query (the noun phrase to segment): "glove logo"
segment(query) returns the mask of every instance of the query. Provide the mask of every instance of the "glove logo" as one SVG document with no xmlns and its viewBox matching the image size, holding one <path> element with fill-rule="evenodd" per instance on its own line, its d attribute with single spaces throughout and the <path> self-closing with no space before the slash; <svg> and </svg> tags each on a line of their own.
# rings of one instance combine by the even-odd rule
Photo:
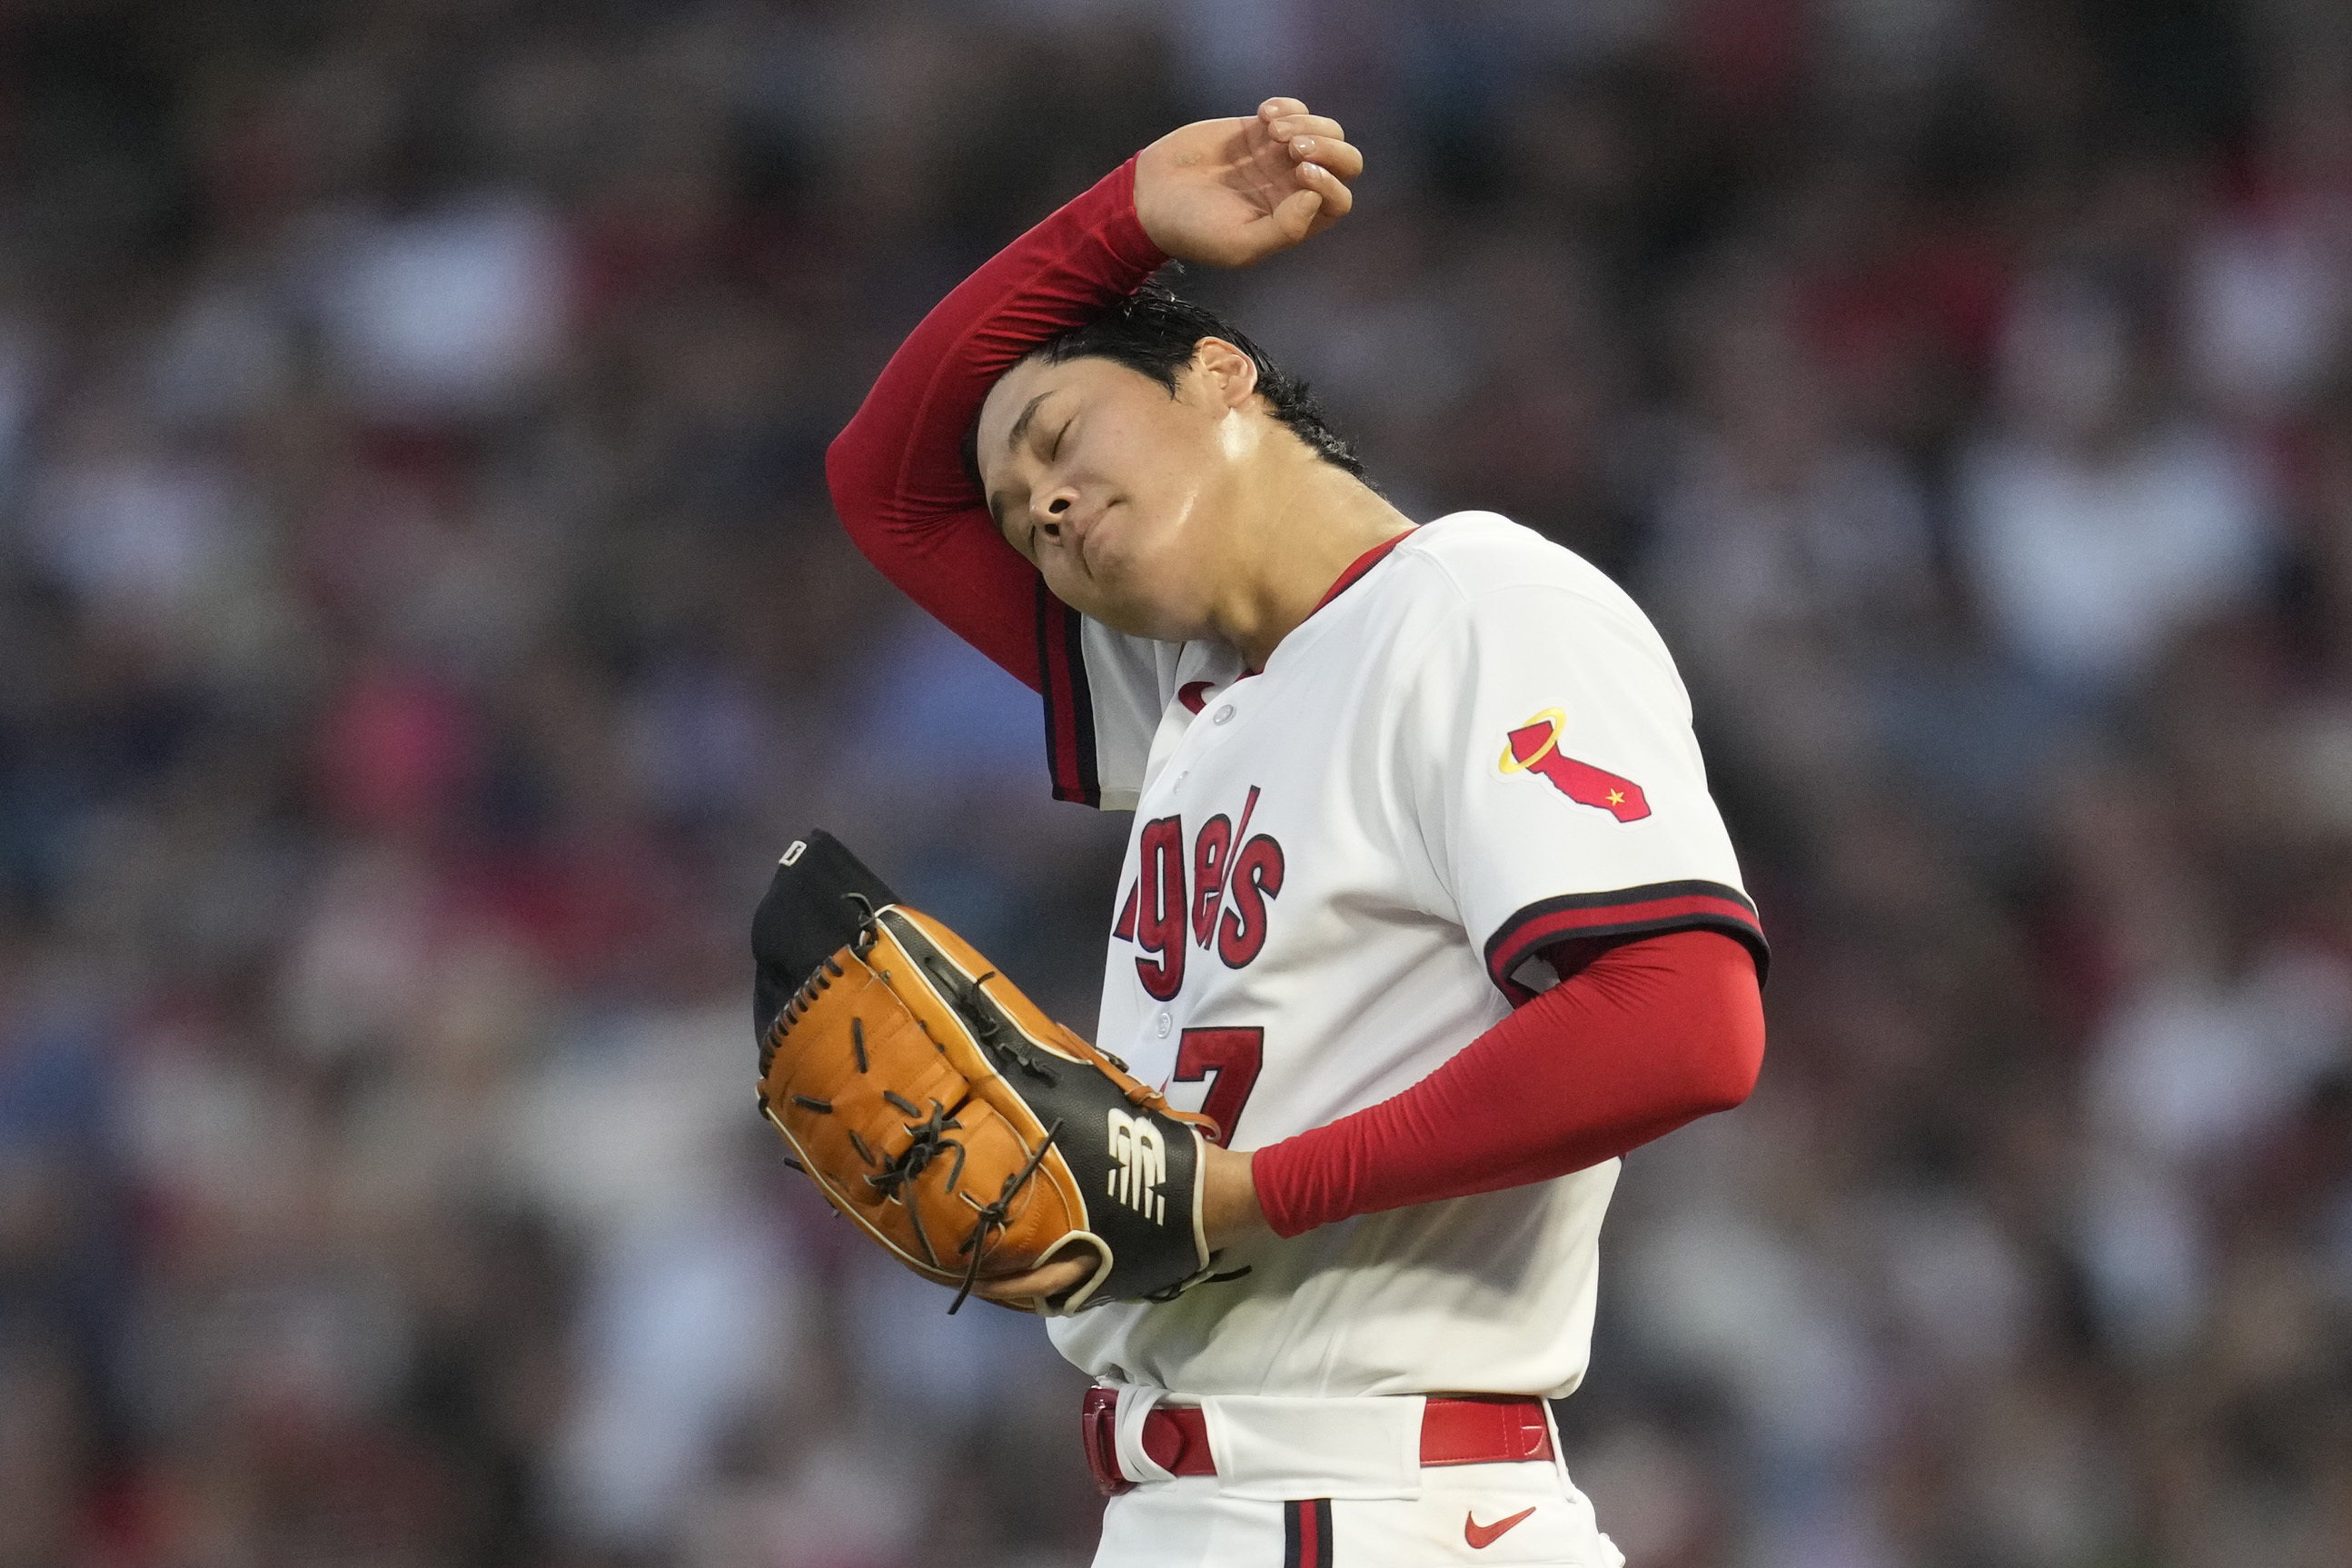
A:
<svg viewBox="0 0 2352 1568">
<path fill-rule="evenodd" d="M 1166 1150 L 1161 1131 L 1147 1118 L 1137 1118 L 1114 1108 L 1108 1112 L 1108 1152 L 1115 1166 L 1107 1176 L 1107 1195 L 1129 1207 L 1156 1225 L 1165 1226 L 1165 1201 L 1162 1190 L 1167 1177 Z"/>
<path fill-rule="evenodd" d="M 1542 776 L 1573 802 L 1608 811 L 1620 824 L 1636 822 L 1652 815 L 1645 795 L 1639 784 L 1560 753 L 1556 747 L 1566 724 L 1563 710 L 1551 707 L 1534 715 L 1521 726 L 1510 730 L 1496 765 L 1504 775 L 1528 772 Z"/>
</svg>

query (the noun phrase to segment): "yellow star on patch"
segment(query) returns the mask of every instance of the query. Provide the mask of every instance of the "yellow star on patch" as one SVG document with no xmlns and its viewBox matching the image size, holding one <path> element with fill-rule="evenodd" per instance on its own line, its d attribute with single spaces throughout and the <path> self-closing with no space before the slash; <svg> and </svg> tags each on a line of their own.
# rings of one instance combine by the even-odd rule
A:
<svg viewBox="0 0 2352 1568">
<path fill-rule="evenodd" d="M 1623 804 L 1625 796 L 1622 791 L 1612 789 L 1608 792 L 1608 803 L 1612 805 Z"/>
</svg>

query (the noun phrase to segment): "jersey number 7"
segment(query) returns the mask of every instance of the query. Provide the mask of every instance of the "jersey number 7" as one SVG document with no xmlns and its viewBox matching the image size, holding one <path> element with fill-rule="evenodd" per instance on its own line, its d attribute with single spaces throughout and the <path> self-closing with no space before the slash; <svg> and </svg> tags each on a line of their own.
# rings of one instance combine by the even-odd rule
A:
<svg viewBox="0 0 2352 1568">
<path fill-rule="evenodd" d="M 1213 1079 L 1200 1110 L 1217 1124 L 1213 1142 L 1227 1147 L 1261 1069 L 1263 1052 L 1263 1027 L 1190 1027 L 1181 1032 L 1173 1080 L 1194 1083 L 1213 1074 Z"/>
</svg>

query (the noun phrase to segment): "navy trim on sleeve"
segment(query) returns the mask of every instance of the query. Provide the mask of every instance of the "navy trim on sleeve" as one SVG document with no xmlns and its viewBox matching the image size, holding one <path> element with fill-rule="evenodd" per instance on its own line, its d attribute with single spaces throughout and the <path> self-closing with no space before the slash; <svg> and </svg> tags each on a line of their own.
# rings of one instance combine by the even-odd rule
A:
<svg viewBox="0 0 2352 1568">
<path fill-rule="evenodd" d="M 1738 889 L 1711 881 L 1692 879 L 1656 883 L 1614 890 L 1559 896 L 1532 902 L 1507 917 L 1486 944 L 1485 956 L 1489 978 L 1516 1005 L 1529 1000 L 1534 994 L 1510 978 L 1530 953 L 1563 940 L 1641 935 L 1687 928 L 1720 930 L 1749 948 L 1761 982 L 1769 964 L 1769 952 L 1754 904 Z"/>
<path fill-rule="evenodd" d="M 1100 807 L 1101 801 L 1091 695 L 1086 674 L 1082 643 L 1083 616 L 1054 597 L 1040 577 L 1036 588 L 1036 617 L 1041 697 L 1043 700 L 1047 762 L 1055 799 Z"/>
</svg>

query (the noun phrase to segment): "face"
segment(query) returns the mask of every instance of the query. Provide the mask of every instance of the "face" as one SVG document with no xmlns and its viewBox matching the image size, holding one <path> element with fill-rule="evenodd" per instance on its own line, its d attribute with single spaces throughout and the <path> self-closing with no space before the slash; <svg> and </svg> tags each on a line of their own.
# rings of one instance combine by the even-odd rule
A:
<svg viewBox="0 0 2352 1568">
<path fill-rule="evenodd" d="M 1210 338 L 1180 377 L 1176 395 L 1139 373 L 1108 360 L 1084 357 L 1057 365 L 1024 361 L 1000 379 L 984 402 L 976 433 L 979 469 L 998 526 L 1012 546 L 1039 568 L 1049 588 L 1067 605 L 1123 632 L 1173 641 L 1204 635 L 1226 551 L 1220 545 L 1219 527 L 1231 517 L 1244 468 L 1264 433 L 1265 416 L 1254 406 L 1255 366 L 1241 351 Z"/>
</svg>

